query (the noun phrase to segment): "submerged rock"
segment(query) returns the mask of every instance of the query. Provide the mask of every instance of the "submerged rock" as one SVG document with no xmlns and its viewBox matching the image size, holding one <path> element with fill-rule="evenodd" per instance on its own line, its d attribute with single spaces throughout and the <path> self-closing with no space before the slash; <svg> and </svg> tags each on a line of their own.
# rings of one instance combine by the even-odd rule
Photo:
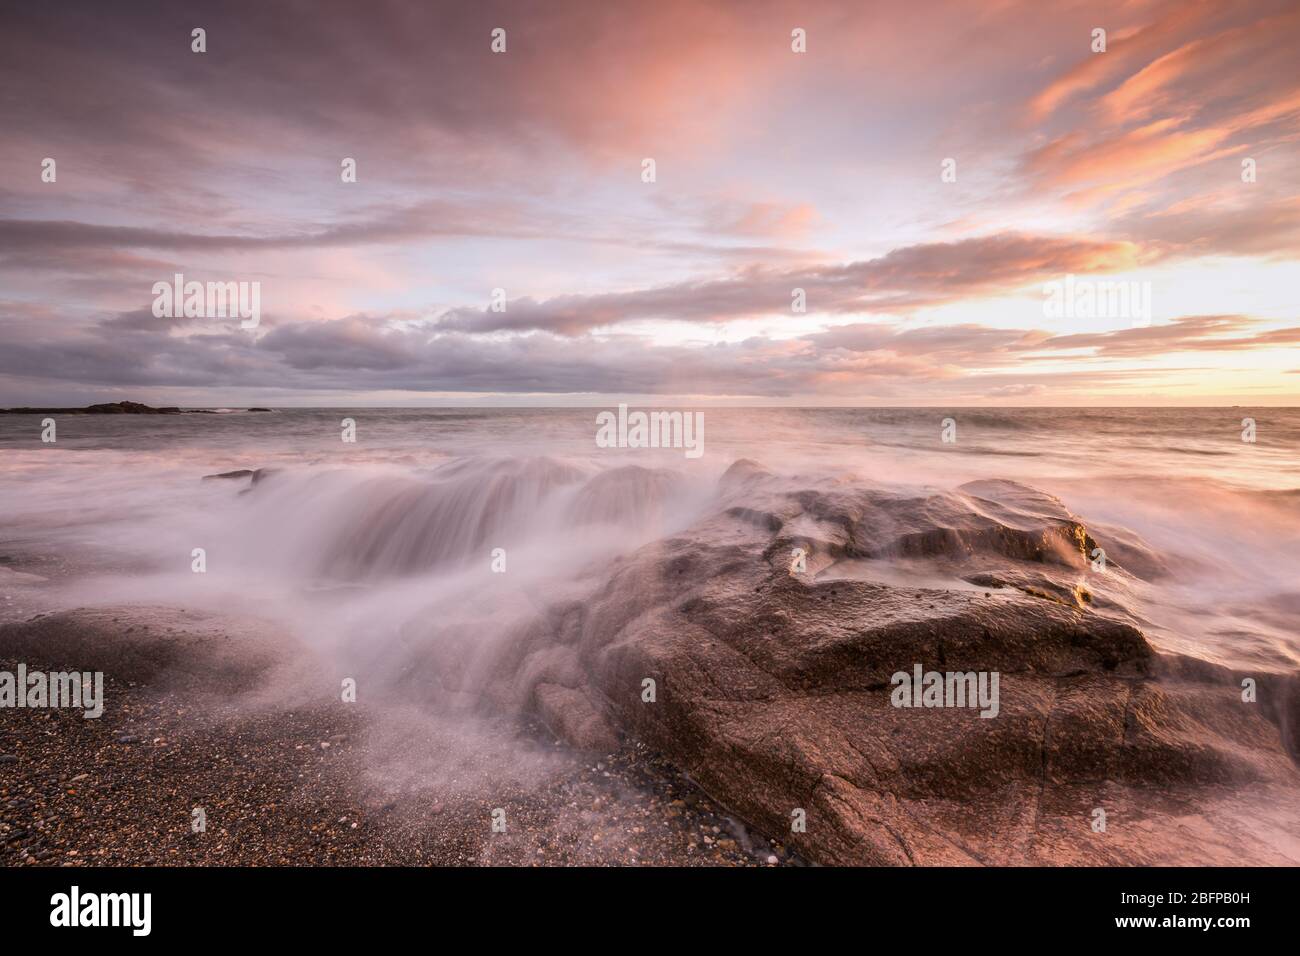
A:
<svg viewBox="0 0 1300 956">
<path fill-rule="evenodd" d="M 279 469 L 271 469 L 259 468 L 257 469 L 241 469 L 201 476 L 203 481 L 216 480 L 237 480 L 245 478 L 251 478 L 250 487 L 257 484 L 276 473 Z"/>
<path fill-rule="evenodd" d="M 219 480 L 223 479 L 228 480 L 240 479 L 253 476 L 255 472 L 251 469 L 240 469 L 227 472 L 207 475 L 203 476 L 202 480 L 206 481 L 211 480 Z"/>
</svg>

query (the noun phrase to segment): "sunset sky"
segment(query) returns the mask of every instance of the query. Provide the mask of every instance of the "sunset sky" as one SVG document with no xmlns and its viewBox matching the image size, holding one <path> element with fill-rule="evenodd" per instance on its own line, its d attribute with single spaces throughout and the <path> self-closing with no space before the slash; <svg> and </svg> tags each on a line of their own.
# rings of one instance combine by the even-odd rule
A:
<svg viewBox="0 0 1300 956">
<path fill-rule="evenodd" d="M 55 405 L 127 399 L 172 405 L 755 403 L 890 405 L 1300 404 L 1300 3 L 1280 2 L 696 2 L 459 2 L 53 3 L 5 4 L 0 38 L 0 405 Z M 155 318 L 152 285 L 179 273 L 196 280 L 260 282 L 262 323 L 247 331 L 236 320 Z M 1049 317 L 1043 287 L 1066 279 L 1150 282 L 1152 319 Z M 206 29 L 207 53 L 191 53 L 192 28 Z M 356 158 L 357 183 L 340 181 L 343 158 Z M 791 311 L 792 289 L 805 289 L 807 312 Z M 806 30 L 807 53 L 791 51 L 794 29 Z M 488 309 L 494 288 L 505 289 L 505 312 Z M 44 158 L 57 161 L 56 182 L 41 181 Z M 1093 29 L 1106 29 L 1106 52 L 1093 53 Z M 496 27 L 506 30 L 506 53 L 490 49 Z M 654 158 L 656 181 L 642 182 L 643 159 Z M 940 179 L 946 158 L 956 161 L 956 182 Z M 1254 159 L 1256 182 L 1243 182 L 1243 159 Z"/>
</svg>

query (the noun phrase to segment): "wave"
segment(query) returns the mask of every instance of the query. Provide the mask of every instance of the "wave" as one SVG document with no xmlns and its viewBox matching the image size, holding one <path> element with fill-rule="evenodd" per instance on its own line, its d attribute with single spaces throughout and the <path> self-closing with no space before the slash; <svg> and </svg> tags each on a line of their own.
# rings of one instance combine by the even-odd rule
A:
<svg viewBox="0 0 1300 956">
<path fill-rule="evenodd" d="M 245 551 L 335 581 L 367 581 L 424 573 L 451 564 L 463 564 L 474 558 L 486 562 L 494 549 L 577 538 L 599 525 L 617 528 L 626 540 L 643 540 L 678 526 L 689 518 L 696 496 L 683 476 L 661 469 L 627 466 L 603 470 L 551 458 L 476 457 L 452 460 L 423 474 L 370 468 L 305 469 L 276 472 L 241 497 L 236 527 Z"/>
</svg>

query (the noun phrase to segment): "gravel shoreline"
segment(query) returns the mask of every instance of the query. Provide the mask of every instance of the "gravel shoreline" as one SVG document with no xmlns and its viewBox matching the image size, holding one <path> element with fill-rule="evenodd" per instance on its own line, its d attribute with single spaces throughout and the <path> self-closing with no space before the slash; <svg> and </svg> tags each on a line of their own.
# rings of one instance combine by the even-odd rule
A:
<svg viewBox="0 0 1300 956">
<path fill-rule="evenodd" d="M 442 738 L 387 725 L 388 715 L 363 705 L 223 706 L 231 691 L 229 647 L 207 660 L 210 637 L 181 637 L 156 614 L 134 610 L 45 616 L 0 628 L 0 670 L 86 669 L 87 648 L 78 646 L 111 622 L 121 633 L 104 669 L 107 706 L 101 719 L 84 719 L 79 711 L 51 709 L 0 710 L 0 865 L 509 865 L 780 865 L 800 862 L 785 849 L 750 833 L 666 762 L 634 744 L 598 758 L 562 747 L 538 724 L 497 727 L 506 750 L 451 747 L 447 760 L 459 765 L 455 781 L 420 769 L 440 764 Z M 510 756 L 537 768 L 521 775 L 502 766 Z M 179 643 L 187 672 L 177 676 L 176 660 L 165 655 Z M 504 810 L 505 832 L 493 832 L 493 810 Z M 205 828 L 194 832 L 194 808 L 203 809 Z M 390 773 L 396 751 L 405 774 Z M 43 660 L 30 652 L 33 644 L 47 649 Z"/>
</svg>

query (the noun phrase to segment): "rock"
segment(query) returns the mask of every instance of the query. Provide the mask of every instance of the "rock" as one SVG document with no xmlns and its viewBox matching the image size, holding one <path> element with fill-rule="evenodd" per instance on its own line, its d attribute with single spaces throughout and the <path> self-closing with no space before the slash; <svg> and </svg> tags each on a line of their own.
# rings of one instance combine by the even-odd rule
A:
<svg viewBox="0 0 1300 956">
<path fill-rule="evenodd" d="M 573 746 L 586 750 L 613 751 L 618 745 L 618 738 L 602 713 L 584 691 L 549 683 L 540 683 L 535 688 L 537 713 L 548 728 Z"/>
<path fill-rule="evenodd" d="M 964 576 L 963 580 L 981 587 L 1001 588 L 1012 587 L 1030 596 L 1074 607 L 1085 608 L 1093 605 L 1095 599 L 1090 589 L 1082 583 L 1065 583 L 1039 571 L 1016 569 L 1005 569 L 1000 571 L 986 572 Z"/>
<path fill-rule="evenodd" d="M 250 477 L 250 488 L 260 483 L 279 471 L 279 469 L 271 469 L 260 468 L 256 469 L 240 469 L 202 476 L 202 480 L 237 480 Z"/>
<path fill-rule="evenodd" d="M 12 764 L 18 762 L 18 757 L 13 755 L 5 754 L 0 754 L 0 764 Z"/>
<path fill-rule="evenodd" d="M 157 408 L 135 402 L 123 401 L 121 402 L 96 404 L 80 408 L 34 408 L 26 407 L 2 409 L 0 412 L 14 414 L 181 414 L 179 407 L 163 407 Z"/>
<path fill-rule="evenodd" d="M 179 407 L 163 407 L 155 408 L 140 403 L 124 402 L 101 404 L 88 406 L 85 410 L 87 414 L 176 414 L 180 412 Z"/>
<path fill-rule="evenodd" d="M 1188 659 L 1158 654 L 1121 609 L 1127 571 L 1084 577 L 1094 540 L 1088 528 L 1056 499 L 1014 482 L 974 482 L 950 492 L 915 497 L 865 482 L 797 486 L 745 461 L 723 475 L 720 510 L 679 535 L 656 542 L 613 564 L 588 601 L 559 604 L 520 639 L 508 668 L 534 677 L 534 707 L 551 730 L 581 747 L 610 746 L 620 731 L 661 753 L 729 811 L 814 862 L 849 865 L 1300 863 L 1300 774 L 1292 758 L 1300 713 L 1295 678 L 1269 680 L 1270 707 L 1241 704 L 1238 674 Z M 1000 674 L 998 713 L 986 719 L 973 707 L 901 708 L 891 704 L 892 675 L 927 670 Z M 952 587 L 889 584 L 825 574 L 842 563 L 887 557 L 921 562 Z M 790 575 L 787 558 L 796 542 L 809 550 L 809 574 Z M 1219 822 L 1195 831 L 1180 823 L 1189 813 Z M 1112 823 L 1103 834 L 1090 828 L 1098 807 Z M 642 700 L 642 680 L 656 680 L 657 701 Z M 1004 589 L 991 601 L 969 583 Z M 803 811 L 807 830 L 791 830 L 794 812 Z"/>
</svg>

